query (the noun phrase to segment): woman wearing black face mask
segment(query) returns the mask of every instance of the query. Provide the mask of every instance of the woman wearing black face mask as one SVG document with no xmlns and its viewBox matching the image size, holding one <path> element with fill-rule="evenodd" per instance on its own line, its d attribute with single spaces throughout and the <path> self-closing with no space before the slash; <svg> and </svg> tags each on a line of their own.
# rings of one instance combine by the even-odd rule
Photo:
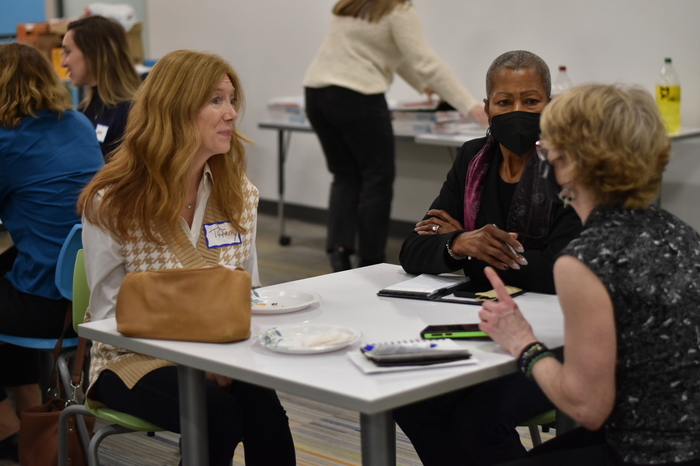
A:
<svg viewBox="0 0 700 466">
<path fill-rule="evenodd" d="M 403 245 L 400 258 L 404 269 L 410 273 L 440 273 L 463 269 L 472 280 L 482 278 L 485 265 L 489 264 L 497 269 L 507 284 L 535 291 L 554 293 L 552 273 L 554 257 L 580 231 L 581 223 L 573 210 L 549 201 L 539 159 L 534 151 L 539 132 L 539 115 L 549 100 L 550 76 L 546 64 L 534 54 L 522 50 L 500 55 L 488 70 L 485 109 L 490 121 L 490 136 L 465 143 L 461 149 L 439 195 L 426 215 Z M 521 457 L 526 453 L 515 428 L 523 422 L 554 407 L 540 388 L 522 374 L 517 373 L 406 406 L 394 411 L 394 418 L 412 442 L 425 466 L 486 466 Z"/>
<path fill-rule="evenodd" d="M 527 51 L 512 51 L 499 56 L 490 66 L 486 77 L 487 97 L 484 108 L 489 118 L 490 131 L 487 137 L 467 142 L 462 147 L 438 197 L 434 201 L 424 219 L 416 225 L 415 231 L 404 242 L 400 256 L 401 265 L 408 273 L 442 273 L 463 269 L 474 283 L 484 280 L 483 269 L 487 265 L 494 267 L 506 284 L 533 291 L 554 293 L 552 270 L 555 256 L 579 232 L 581 225 L 575 214 L 557 201 L 553 202 L 546 194 L 546 182 L 541 175 L 541 166 L 533 150 L 539 135 L 539 115 L 550 99 L 551 80 L 548 68 L 541 58 Z"/>
</svg>

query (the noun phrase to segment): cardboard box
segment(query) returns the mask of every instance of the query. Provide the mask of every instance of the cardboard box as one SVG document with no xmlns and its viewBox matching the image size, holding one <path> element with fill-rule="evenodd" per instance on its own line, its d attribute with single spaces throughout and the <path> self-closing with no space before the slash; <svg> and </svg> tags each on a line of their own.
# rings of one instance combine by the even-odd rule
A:
<svg viewBox="0 0 700 466">
<path fill-rule="evenodd" d="M 52 50 L 57 47 L 61 47 L 62 43 L 62 36 L 57 35 L 50 32 L 48 23 L 21 23 L 17 25 L 17 42 L 33 46 L 43 54 L 50 63 L 52 60 Z"/>
<path fill-rule="evenodd" d="M 144 56 L 142 34 L 142 23 L 138 22 L 127 32 L 127 41 L 129 46 L 130 52 L 131 57 L 134 64 L 144 64 Z"/>
<path fill-rule="evenodd" d="M 24 43 L 36 47 L 50 62 L 52 58 L 52 49 L 56 47 L 61 47 L 63 35 L 67 32 L 67 27 L 71 20 L 53 20 L 47 23 L 22 23 L 17 25 L 17 42 Z M 143 63 L 144 59 L 142 36 L 142 23 L 136 23 L 127 34 L 127 41 L 131 58 L 133 63 Z"/>
</svg>

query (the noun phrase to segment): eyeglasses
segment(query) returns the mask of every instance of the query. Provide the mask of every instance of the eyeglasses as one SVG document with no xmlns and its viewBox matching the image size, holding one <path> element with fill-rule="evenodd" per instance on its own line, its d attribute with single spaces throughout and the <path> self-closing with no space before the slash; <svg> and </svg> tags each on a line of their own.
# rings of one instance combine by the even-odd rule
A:
<svg viewBox="0 0 700 466">
<path fill-rule="evenodd" d="M 548 161 L 548 157 L 549 149 L 546 148 L 541 145 L 541 141 L 539 139 L 535 144 L 537 154 L 539 159 L 543 162 L 547 162 Z"/>
</svg>

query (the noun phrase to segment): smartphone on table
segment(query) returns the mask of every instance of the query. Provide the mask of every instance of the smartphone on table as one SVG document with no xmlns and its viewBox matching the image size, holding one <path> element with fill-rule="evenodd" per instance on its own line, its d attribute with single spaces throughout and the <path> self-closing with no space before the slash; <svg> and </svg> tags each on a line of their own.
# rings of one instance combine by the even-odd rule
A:
<svg viewBox="0 0 700 466">
<path fill-rule="evenodd" d="M 450 324 L 446 325 L 430 325 L 423 329 L 420 334 L 423 339 L 437 339 L 441 338 L 458 339 L 490 340 L 490 337 L 479 329 L 478 324 Z"/>
</svg>

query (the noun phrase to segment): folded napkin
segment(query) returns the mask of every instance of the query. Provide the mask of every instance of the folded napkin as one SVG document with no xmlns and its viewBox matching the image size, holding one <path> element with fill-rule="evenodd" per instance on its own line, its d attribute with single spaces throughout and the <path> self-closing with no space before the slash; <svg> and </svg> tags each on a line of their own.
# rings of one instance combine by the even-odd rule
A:
<svg viewBox="0 0 700 466">
<path fill-rule="evenodd" d="M 336 329 L 330 329 L 330 330 L 314 335 L 309 336 L 305 337 L 300 340 L 301 345 L 305 347 L 312 347 L 335 343 L 339 343 L 348 339 L 348 335 Z"/>
<path fill-rule="evenodd" d="M 488 291 L 475 293 L 478 299 L 483 300 L 488 300 L 493 301 L 497 300 L 497 296 L 496 291 L 493 289 Z M 516 287 L 510 286 L 506 286 L 505 288 L 510 295 L 513 295 L 522 291 L 521 289 Z"/>
</svg>

